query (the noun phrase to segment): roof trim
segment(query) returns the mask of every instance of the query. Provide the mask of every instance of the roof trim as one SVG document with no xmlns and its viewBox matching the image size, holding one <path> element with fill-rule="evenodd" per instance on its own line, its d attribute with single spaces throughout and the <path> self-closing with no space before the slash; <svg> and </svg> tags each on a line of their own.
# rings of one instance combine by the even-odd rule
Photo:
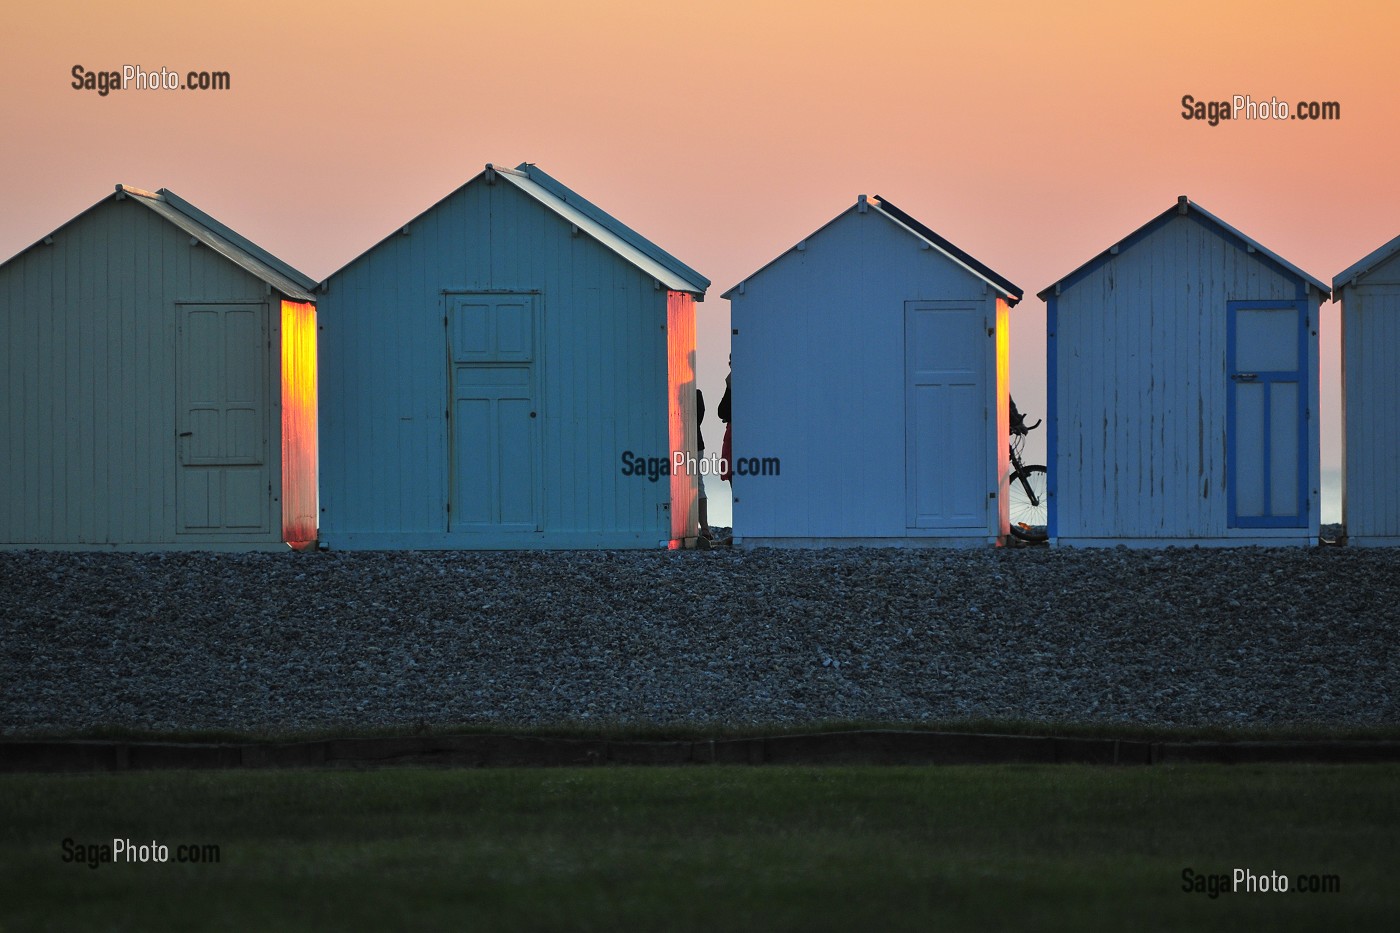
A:
<svg viewBox="0 0 1400 933">
<path fill-rule="evenodd" d="M 0 266 L 8 265 L 31 250 L 52 242 L 52 238 L 71 225 L 110 201 L 128 198 L 150 209 L 247 272 L 288 297 L 300 301 L 315 302 L 312 292 L 315 281 L 233 231 L 166 189 L 156 192 L 118 183 L 113 194 L 107 195 L 53 230 L 44 237 L 5 260 Z"/>
<path fill-rule="evenodd" d="M 163 188 L 155 192 L 124 185 L 116 185 L 116 197 L 129 196 L 172 223 L 194 238 L 288 297 L 307 302 L 314 302 L 315 281 L 168 190 Z"/>
<path fill-rule="evenodd" d="M 586 234 L 623 260 L 670 290 L 690 293 L 701 301 L 711 282 L 625 225 L 548 175 L 532 163 L 523 163 L 516 170 L 487 163 L 484 169 L 416 215 L 324 278 L 318 287 L 327 288 L 330 280 L 377 248 L 401 230 L 415 223 L 469 186 L 484 179 L 488 182 L 503 180 L 551 211 L 582 233 Z"/>
<path fill-rule="evenodd" d="M 1008 299 L 1008 303 L 1013 306 L 1023 298 L 1024 290 L 996 272 L 928 227 L 880 196 L 875 195 L 879 208 L 946 256 L 998 290 Z"/>
<path fill-rule="evenodd" d="M 1357 284 L 1376 268 L 1400 252 L 1400 235 L 1392 239 L 1334 277 L 1332 286 L 1335 293 L 1348 286 Z"/>
<path fill-rule="evenodd" d="M 1326 283 L 1284 259 L 1183 195 L 1178 198 L 1177 203 L 1059 279 L 1051 283 L 1036 294 L 1039 299 L 1046 300 L 1047 296 L 1067 290 L 1099 266 L 1130 248 L 1177 216 L 1192 216 L 1236 247 L 1254 253 L 1302 283 L 1317 289 L 1324 299 L 1331 297 L 1331 289 Z"/>
<path fill-rule="evenodd" d="M 982 281 L 1006 298 L 1011 307 L 1021 300 L 1024 293 L 1022 289 L 881 197 L 875 195 L 876 204 L 871 203 L 861 194 L 852 206 L 845 209 L 793 246 L 784 251 L 724 292 L 720 297 L 727 299 L 744 284 L 760 275 L 788 254 L 851 212 L 861 212 L 862 206 L 873 211 Z"/>
<path fill-rule="evenodd" d="M 611 232 L 669 270 L 681 279 L 699 286 L 700 293 L 709 288 L 711 281 L 660 247 L 560 182 L 532 163 L 523 162 L 515 170 L 524 173 L 533 182 L 602 225 Z"/>
</svg>

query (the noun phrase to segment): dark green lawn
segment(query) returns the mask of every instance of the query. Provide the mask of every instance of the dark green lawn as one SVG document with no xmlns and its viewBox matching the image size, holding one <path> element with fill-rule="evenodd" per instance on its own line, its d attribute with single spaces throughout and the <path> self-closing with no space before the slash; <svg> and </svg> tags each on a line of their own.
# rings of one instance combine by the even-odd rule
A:
<svg viewBox="0 0 1400 933">
<path fill-rule="evenodd" d="M 196 928 L 263 929 L 408 927 L 477 930 L 821 930 L 1325 928 L 1389 929 L 1400 907 L 1394 875 L 1400 870 L 1400 766 L 1147 767 L 992 766 L 917 768 L 621 768 L 457 771 L 407 770 L 0 776 L 0 930 Z M 1180 891 L 1187 866 L 1203 874 L 1242 869 L 1341 876 L 1341 893 L 1206 897 Z M 114 836 L 169 845 L 169 864 L 64 864 L 62 842 L 109 843 Z M 175 864 L 179 843 L 217 843 L 219 864 Z"/>
</svg>

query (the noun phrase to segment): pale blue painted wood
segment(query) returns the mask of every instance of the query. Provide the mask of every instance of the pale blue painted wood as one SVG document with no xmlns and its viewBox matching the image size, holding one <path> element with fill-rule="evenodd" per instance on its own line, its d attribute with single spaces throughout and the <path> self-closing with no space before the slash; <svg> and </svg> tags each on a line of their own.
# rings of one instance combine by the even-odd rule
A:
<svg viewBox="0 0 1400 933">
<path fill-rule="evenodd" d="M 667 458 L 666 292 L 641 272 L 512 185 L 479 176 L 407 224 L 407 235 L 393 234 L 328 279 L 319 298 L 321 390 L 322 538 L 330 547 L 654 547 L 669 537 L 669 483 L 621 475 L 623 451 L 646 457 Z M 519 293 L 533 302 L 539 351 L 532 364 L 539 425 L 538 534 L 455 525 L 448 513 L 453 495 L 446 318 L 456 295 Z"/>
</svg>

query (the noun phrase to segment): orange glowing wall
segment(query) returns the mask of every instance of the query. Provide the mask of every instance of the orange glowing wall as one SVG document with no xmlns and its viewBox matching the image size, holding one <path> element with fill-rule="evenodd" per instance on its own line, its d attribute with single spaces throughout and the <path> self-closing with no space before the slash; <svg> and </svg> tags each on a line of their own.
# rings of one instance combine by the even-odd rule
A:
<svg viewBox="0 0 1400 933">
<path fill-rule="evenodd" d="M 283 300 L 281 304 L 282 364 L 282 519 L 284 540 L 296 550 L 312 547 L 317 539 L 318 521 L 317 335 L 315 305 Z"/>
<path fill-rule="evenodd" d="M 670 291 L 668 295 L 667 316 L 668 362 L 668 457 L 679 450 L 698 457 L 697 440 L 695 360 L 696 338 L 694 297 L 684 292 Z M 673 469 L 670 477 L 671 507 L 670 547 L 676 549 L 692 542 L 698 535 L 698 486 L 696 477 L 681 470 Z"/>
<path fill-rule="evenodd" d="M 1010 393 L 1010 350 L 1009 305 L 1005 298 L 998 297 L 996 303 L 995 369 L 997 389 L 996 418 L 992 441 L 992 454 L 995 459 L 999 481 L 997 492 L 998 517 L 996 531 L 999 542 L 1004 541 L 1009 532 L 1009 483 L 1010 461 L 1009 453 L 1010 423 L 1009 405 Z"/>
</svg>

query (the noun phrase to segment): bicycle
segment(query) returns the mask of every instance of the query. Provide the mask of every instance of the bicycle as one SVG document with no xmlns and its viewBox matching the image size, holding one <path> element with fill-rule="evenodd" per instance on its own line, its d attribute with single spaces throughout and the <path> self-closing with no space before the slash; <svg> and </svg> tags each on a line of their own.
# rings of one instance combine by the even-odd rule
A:
<svg viewBox="0 0 1400 933">
<path fill-rule="evenodd" d="M 1041 425 L 1041 419 L 1028 427 L 1013 404 L 1010 449 L 1011 472 L 1008 491 L 1011 534 L 1021 540 L 1034 543 L 1048 540 L 1048 475 L 1045 465 L 1027 465 L 1023 463 L 1021 453 L 1028 433 Z"/>
</svg>

